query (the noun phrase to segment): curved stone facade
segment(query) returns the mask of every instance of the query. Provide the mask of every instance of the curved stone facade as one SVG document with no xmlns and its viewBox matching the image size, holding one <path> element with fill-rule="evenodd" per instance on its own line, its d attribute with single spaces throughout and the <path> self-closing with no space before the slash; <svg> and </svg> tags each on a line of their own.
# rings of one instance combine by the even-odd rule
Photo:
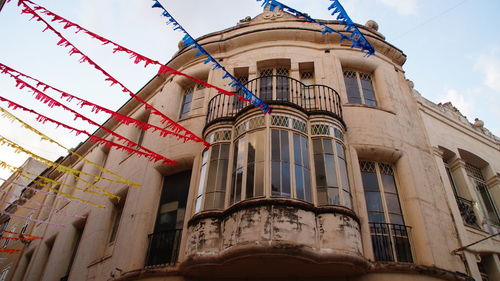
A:
<svg viewBox="0 0 500 281">
<path fill-rule="evenodd" d="M 280 199 L 257 199 L 249 201 L 244 201 L 222 212 L 203 213 L 190 219 L 187 237 L 186 259 L 180 266 L 190 274 L 201 274 L 204 268 L 218 264 L 222 267 L 218 271 L 231 276 L 226 268 L 231 267 L 231 263 L 248 263 L 244 271 L 238 274 L 248 274 L 257 270 L 263 270 L 264 265 L 260 264 L 257 268 L 249 266 L 257 261 L 264 259 L 274 260 L 279 258 L 285 267 L 284 260 L 307 265 L 314 262 L 314 267 L 322 272 L 334 271 L 340 275 L 355 275 L 366 270 L 370 264 L 362 255 L 361 239 L 359 223 L 356 216 L 349 209 L 335 208 L 316 208 L 306 203 Z M 268 270 L 276 269 L 277 263 L 271 262 L 268 266 Z M 232 271 L 233 276 L 239 273 Z"/>
<path fill-rule="evenodd" d="M 402 51 L 388 43 L 372 24 L 358 27 L 376 49 L 376 54 L 367 58 L 362 53 L 339 41 L 337 34 L 322 35 L 320 27 L 280 11 L 265 11 L 254 18 L 242 21 L 237 26 L 200 37 L 199 42 L 237 78 L 273 107 L 273 113 L 265 115 L 232 97 L 220 95 L 213 89 L 196 85 L 184 77 L 156 76 L 137 94 L 210 143 L 210 148 L 191 142 L 186 143 L 122 125 L 110 118 L 105 125 L 125 136 L 141 141 L 143 145 L 178 162 L 174 167 L 156 164 L 115 151 L 107 151 L 88 140 L 74 150 L 142 185 L 140 189 L 112 183 L 106 189 L 121 196 L 120 203 L 76 191 L 73 195 L 101 203 L 108 208 L 101 210 L 59 200 L 43 201 L 56 209 L 87 217 L 79 219 L 43 214 L 51 222 L 71 226 L 64 229 L 42 225 L 30 228 L 29 233 L 46 238 L 27 245 L 17 264 L 15 280 L 23 275 L 29 280 L 198 280 L 332 280 L 353 281 L 376 280 L 480 280 L 482 273 L 491 275 L 492 280 L 500 275 L 500 241 L 496 236 L 470 248 L 466 245 L 487 237 L 499 227 L 490 206 L 500 206 L 500 156 L 498 139 L 479 126 L 472 126 L 449 105 L 435 105 L 421 97 L 407 81 L 402 67 L 406 59 Z M 167 65 L 214 85 L 226 85 L 221 77 L 190 49 L 181 47 Z M 120 109 L 120 113 L 162 127 L 159 118 L 152 116 L 132 99 Z M 88 173 L 96 173 L 95 168 L 67 156 L 62 162 Z M 325 21 L 332 28 L 343 30 L 339 22 Z M 96 136 L 112 139 L 105 131 L 97 130 Z M 69 182 L 74 179 L 56 174 L 54 178 Z"/>
</svg>

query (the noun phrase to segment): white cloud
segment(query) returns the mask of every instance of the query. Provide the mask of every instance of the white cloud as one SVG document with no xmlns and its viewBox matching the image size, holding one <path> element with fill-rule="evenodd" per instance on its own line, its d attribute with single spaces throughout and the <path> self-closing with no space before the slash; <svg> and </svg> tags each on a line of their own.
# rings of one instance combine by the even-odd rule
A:
<svg viewBox="0 0 500 281">
<path fill-rule="evenodd" d="M 478 71 L 484 74 L 484 84 L 488 87 L 496 91 L 500 92 L 500 56 L 494 54 L 496 53 L 489 54 L 483 54 L 478 57 L 476 61 L 475 68 Z"/>
<path fill-rule="evenodd" d="M 417 0 L 377 0 L 377 2 L 381 3 L 391 8 L 395 8 L 397 12 L 402 15 L 412 15 L 417 13 Z"/>
<path fill-rule="evenodd" d="M 445 94 L 440 100 L 440 102 L 450 102 L 464 115 L 470 120 L 471 120 L 473 112 L 474 112 L 474 102 L 471 100 L 467 100 L 465 96 L 459 93 L 456 89 L 450 88 L 445 88 Z"/>
</svg>

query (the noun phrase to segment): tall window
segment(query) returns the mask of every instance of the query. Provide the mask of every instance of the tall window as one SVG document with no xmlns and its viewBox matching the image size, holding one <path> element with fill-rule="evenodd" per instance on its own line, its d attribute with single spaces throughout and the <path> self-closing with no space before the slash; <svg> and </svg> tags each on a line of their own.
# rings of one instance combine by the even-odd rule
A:
<svg viewBox="0 0 500 281">
<path fill-rule="evenodd" d="M 136 142 L 138 145 L 138 146 L 142 145 L 144 138 L 146 130 L 145 129 L 137 128 L 138 132 L 137 133 L 137 137 Z M 152 111 L 148 110 L 139 117 L 138 120 L 144 122 L 144 123 L 148 123 L 150 116 L 151 112 Z M 109 149 L 107 149 L 107 152 L 105 156 L 106 157 L 104 161 L 106 161 L 109 153 Z M 103 165 L 102 165 L 103 167 L 105 166 Z"/>
<path fill-rule="evenodd" d="M 108 243 L 113 243 L 116 239 L 119 227 L 123 212 L 124 207 L 124 203 L 126 199 L 122 197 L 122 199 L 119 203 L 114 206 L 112 221 L 111 230 Z"/>
<path fill-rule="evenodd" d="M 0 236 L 4 236 L 5 234 L 3 233 L 7 228 L 9 224 L 10 220 L 11 219 L 8 219 L 2 223 L 0 227 Z M 8 244 L 9 240 L 10 239 L 4 239 L 3 243 L 2 244 L 2 248 L 6 248 Z M 13 232 L 15 231 L 13 230 L 12 230 Z M 1 238 L 0 240 L 1 242 Z"/>
<path fill-rule="evenodd" d="M 328 138 L 314 138 L 313 142 L 314 160 L 316 172 L 316 181 L 318 197 L 318 204 L 323 205 L 342 205 L 351 208 L 351 200 L 345 157 L 345 153 L 343 145 L 339 142 Z"/>
<path fill-rule="evenodd" d="M 285 197 L 291 197 L 291 175 L 290 154 L 289 133 L 288 131 L 280 130 L 273 129 L 271 138 L 272 148 L 272 157 L 271 162 L 272 172 L 272 186 L 271 190 L 272 192 L 272 196 Z"/>
<path fill-rule="evenodd" d="M 463 220 L 467 224 L 473 226 L 478 226 L 477 222 L 477 218 L 474 211 L 474 207 L 472 201 L 462 197 L 459 189 L 458 188 L 449 164 L 447 161 L 443 160 L 444 162 L 446 172 L 453 191 Z"/>
<path fill-rule="evenodd" d="M 203 154 L 202 160 L 202 164 L 195 207 L 195 211 L 221 209 L 224 207 L 227 183 L 228 176 L 229 158 L 231 134 L 231 130 L 220 130 L 207 136 L 207 141 L 213 144 L 211 148 L 206 150 Z"/>
<path fill-rule="evenodd" d="M 313 153 L 316 176 L 316 183 L 318 202 L 319 205 L 341 205 L 350 208 L 352 207 L 350 189 L 348 178 L 345 151 L 343 144 L 343 133 L 337 127 L 332 124 L 326 123 L 317 123 L 311 125 L 311 131 L 313 138 Z"/>
<path fill-rule="evenodd" d="M 184 222 L 188 194 L 189 190 L 191 174 L 191 170 L 164 177 L 163 187 L 161 195 L 155 227 L 155 232 L 149 235 L 149 246 L 146 265 L 172 264 L 177 261 Z"/>
<path fill-rule="evenodd" d="M 252 131 L 241 136 L 234 144 L 233 171 L 230 202 L 232 204 L 240 201 L 246 199 L 263 196 L 264 194 L 264 175 L 265 131 L 263 130 Z M 251 128 L 263 125 L 263 119 L 255 118 L 249 125 Z"/>
<path fill-rule="evenodd" d="M 299 199 L 307 201 L 312 202 L 312 198 L 310 185 L 311 185 L 310 173 L 309 160 L 308 139 L 304 136 L 300 134 L 294 133 L 293 136 L 294 158 L 295 174 L 296 196 Z"/>
<path fill-rule="evenodd" d="M 405 226 L 399 199 L 394 175 L 394 171 L 391 165 L 380 163 L 365 161 L 361 161 L 360 164 L 370 227 L 375 258 L 378 261 L 388 261 L 413 262 L 412 258 L 408 232 L 408 227 Z"/>
<path fill-rule="evenodd" d="M 224 206 L 226 185 L 227 181 L 227 174 L 229 158 L 229 152 L 230 144 L 225 143 L 223 144 L 216 144 L 212 146 L 211 151 L 208 174 L 204 206 L 204 210 L 217 209 L 222 209 Z"/>
<path fill-rule="evenodd" d="M 179 118 L 182 119 L 186 118 L 189 116 L 189 112 L 191 109 L 192 100 L 193 100 L 194 87 L 190 87 L 190 88 L 185 89 L 182 102 L 180 116 Z"/>
<path fill-rule="evenodd" d="M 372 81 L 372 75 L 370 74 L 348 70 L 343 72 L 346 89 L 349 103 L 360 104 L 371 106 L 377 106 Z"/>
<path fill-rule="evenodd" d="M 68 266 L 66 272 L 66 276 L 61 279 L 62 280 L 69 280 L 69 279 L 74 262 L 78 251 L 79 245 L 80 242 L 83 234 L 85 223 L 83 221 L 81 226 L 75 226 L 75 233 L 71 248 L 71 257 L 70 257 Z"/>
<path fill-rule="evenodd" d="M 288 78 L 289 74 L 289 70 L 283 66 L 278 68 L 269 68 L 265 69 L 260 72 L 260 88 L 259 86 L 260 98 L 263 100 L 281 100 L 285 101 L 289 99 L 289 80 Z"/>
<path fill-rule="evenodd" d="M 471 183 L 474 185 L 476 193 L 477 193 L 480 205 L 483 212 L 488 223 L 496 225 L 500 225 L 498 213 L 496 207 L 488 190 L 488 187 L 482 173 L 481 169 L 469 163 L 466 163 L 466 171 Z"/>
</svg>

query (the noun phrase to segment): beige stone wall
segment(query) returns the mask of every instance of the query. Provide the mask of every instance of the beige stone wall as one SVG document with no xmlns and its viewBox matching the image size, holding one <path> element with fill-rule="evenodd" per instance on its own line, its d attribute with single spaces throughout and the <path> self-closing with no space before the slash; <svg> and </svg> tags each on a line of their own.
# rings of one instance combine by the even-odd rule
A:
<svg viewBox="0 0 500 281">
<path fill-rule="evenodd" d="M 32 234 L 45 237 L 24 250 L 21 260 L 29 253 L 33 254 L 25 280 L 58 280 L 67 273 L 76 233 L 83 232 L 70 274 L 70 280 L 107 280 L 113 276 L 118 280 L 182 280 L 189 262 L 200 256 L 216 256 L 220 268 L 207 266 L 196 273 L 209 281 L 211 272 L 222 271 L 224 264 L 219 257 L 239 247 L 270 245 L 270 241 L 283 240 L 279 253 L 265 247 L 254 252 L 245 250 L 248 263 L 234 261 L 231 271 L 249 276 L 261 266 L 268 266 L 263 274 L 275 274 L 273 281 L 287 274 L 299 276 L 315 272 L 320 276 L 336 276 L 341 280 L 460 280 L 453 272 L 467 272 L 464 262 L 452 251 L 478 239 L 486 234 L 464 227 L 449 186 L 445 183 L 446 175 L 434 148 L 441 146 L 458 153 L 458 149 L 470 151 L 490 164 L 487 174 L 490 179 L 499 173 L 500 161 L 497 143 L 451 120 L 416 97 L 406 82 L 402 69 L 405 57 L 401 51 L 390 45 L 375 31 L 362 28 L 379 52 L 367 59 L 358 51 L 339 44 L 336 35 L 323 36 L 315 25 L 297 21 L 293 17 L 266 12 L 247 24 L 203 37 L 201 41 L 216 58 L 223 58 L 223 64 L 228 70 L 247 66 L 250 79 L 258 77 L 261 69 L 279 62 L 288 64 L 291 78 L 298 78 L 301 63 L 314 63 L 315 82 L 336 89 L 343 103 L 343 119 L 347 126 L 345 137 L 346 157 L 353 207 L 345 221 L 338 212 L 320 213 L 312 203 L 308 209 L 294 209 L 300 222 L 287 222 L 288 215 L 270 213 L 264 209 L 249 221 L 255 221 L 243 230 L 239 227 L 247 210 L 241 210 L 216 221 L 199 219 L 199 225 L 189 221 L 193 216 L 203 148 L 200 143 L 183 143 L 172 137 L 160 138 L 157 133 L 145 133 L 143 146 L 179 162 L 174 166 L 166 166 L 113 150 L 106 156 L 105 150 L 88 141 L 76 149 L 85 157 L 140 184 L 140 188 L 100 181 L 95 184 L 123 197 L 124 207 L 116 239 L 112 244 L 108 242 L 118 201 L 76 190 L 74 195 L 105 206 L 101 209 L 60 199 L 52 204 L 66 213 L 84 215 L 86 219 L 59 216 L 52 212 L 48 218 L 51 222 L 67 225 L 63 228 L 43 225 L 34 227 Z M 364 192 L 359 164 L 360 160 L 378 161 L 393 165 L 406 226 L 411 226 L 410 238 L 415 265 L 403 265 L 399 267 L 381 267 L 374 263 Z M 153 233 L 163 184 L 163 177 L 191 169 L 192 173 L 179 261 L 184 267 L 144 269 L 148 246 L 148 235 Z M 205 124 L 208 102 L 218 93 L 211 89 L 195 90 L 190 117 L 178 121 L 185 87 L 192 86 L 184 77 L 156 77 L 138 94 L 164 113 L 198 135 L 202 135 Z M 371 107 L 348 103 L 342 69 L 351 69 L 372 73 L 378 106 Z M 220 75 L 202 63 L 203 58 L 195 58 L 192 51 L 181 49 L 168 65 L 219 86 L 225 84 Z M 105 125 L 135 141 L 140 133 L 136 128 L 120 125 L 110 119 Z M 120 109 L 122 113 L 141 119 L 148 112 L 133 100 Z M 262 259 L 254 253 L 263 251 L 287 256 L 278 267 L 281 271 L 272 271 L 273 258 Z M 274 217 L 278 237 L 263 238 L 266 217 Z M 286 254 L 286 246 L 309 248 L 307 252 L 315 257 L 303 262 L 300 251 Z M 96 169 L 82 163 L 72 163 L 73 167 L 89 173 L 97 173 Z M 498 240 L 490 240 L 479 248 L 497 249 L 500 244 Z M 163 127 L 158 116 L 151 115 L 148 123 Z M 492 181 L 492 192 L 498 201 L 498 181 Z M 469 267 L 474 265 L 474 254 L 466 254 Z M 71 177 L 63 176 L 58 179 L 68 183 L 75 183 Z M 479 281 L 477 268 L 471 268 L 472 274 Z M 98 135 L 113 139 L 99 130 Z M 360 277 L 343 278 L 354 273 Z M 301 231 L 295 231 L 296 226 L 301 224 Z M 349 261 L 341 264 L 341 258 Z"/>
</svg>

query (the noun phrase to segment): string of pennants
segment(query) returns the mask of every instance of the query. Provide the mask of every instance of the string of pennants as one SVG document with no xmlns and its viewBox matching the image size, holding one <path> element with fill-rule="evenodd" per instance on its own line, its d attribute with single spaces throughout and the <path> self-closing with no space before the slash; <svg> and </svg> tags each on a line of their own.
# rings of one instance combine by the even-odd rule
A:
<svg viewBox="0 0 500 281">
<path fill-rule="evenodd" d="M 64 29 L 76 29 L 76 33 L 82 33 L 98 41 L 104 45 L 113 45 L 112 53 L 127 53 L 135 64 L 145 63 L 143 67 L 158 66 L 158 75 L 176 75 L 185 77 L 208 88 L 215 89 L 218 93 L 237 97 L 242 102 L 246 102 L 260 108 L 264 114 L 271 113 L 272 109 L 249 90 L 230 73 L 188 33 L 158 0 L 153 0 L 153 8 L 159 8 L 163 10 L 162 14 L 174 28 L 184 34 L 182 41 L 186 47 L 197 50 L 196 56 L 205 56 L 205 64 L 211 63 L 214 70 L 220 70 L 225 73 L 222 78 L 231 80 L 226 86 L 237 88 L 235 92 L 228 91 L 181 72 L 120 45 L 54 13 L 30 0 L 18 0 L 18 6 L 22 7 L 21 13 L 31 15 L 36 21 L 45 24 L 44 32 L 48 30 L 60 38 L 57 45 L 69 49 L 69 56 L 76 55 L 80 56 L 79 62 L 88 64 L 105 76 L 105 81 L 110 82 L 110 86 L 118 85 L 123 92 L 144 105 L 145 109 L 160 117 L 165 129 L 124 115 L 68 93 L 12 68 L 0 63 L 0 72 L 12 78 L 20 90 L 27 88 L 33 95 L 35 99 L 51 108 L 58 107 L 72 113 L 75 120 L 80 119 L 103 130 L 124 144 L 120 144 L 95 136 L 87 131 L 78 129 L 58 121 L 0 96 L 0 101 L 7 103 L 9 108 L 22 110 L 34 114 L 37 121 L 44 124 L 49 122 L 69 130 L 77 135 L 86 134 L 94 143 L 144 157 L 151 161 L 171 165 L 175 162 L 138 144 L 83 115 L 62 103 L 76 101 L 80 108 L 90 107 L 92 112 L 96 114 L 103 112 L 121 124 L 132 125 L 141 130 L 156 132 L 162 137 L 172 136 L 184 142 L 191 141 L 198 142 L 209 148 L 209 143 L 174 121 L 146 101 L 135 94 L 66 38 L 46 20 L 40 14 L 51 17 L 51 22 L 62 24 Z M 62 196 L 70 201 L 91 205 L 98 208 L 105 207 L 61 191 L 51 185 L 63 186 L 102 196 L 119 199 L 119 197 L 79 177 L 81 171 L 53 162 L 38 155 L 0 135 L 0 145 L 11 147 L 17 153 L 24 153 L 54 168 L 58 171 L 74 176 L 86 184 L 86 188 L 81 188 L 30 173 L 0 160 L 0 167 L 19 173 L 23 177 L 42 187 L 46 187 L 58 196 Z M 278 8 L 324 27 L 323 34 L 336 33 L 340 35 L 340 41 L 347 40 L 352 42 L 351 48 L 359 48 L 369 56 L 374 54 L 374 49 L 352 21 L 338 0 L 334 0 L 329 9 L 345 27 L 344 33 L 337 31 L 299 11 L 274 0 L 256 0 L 263 1 L 263 6 L 272 9 Z M 139 185 L 91 161 L 71 150 L 66 148 L 35 129 L 0 106 L 1 117 L 20 122 L 23 127 L 39 135 L 41 139 L 56 144 L 65 149 L 68 153 L 106 173 L 112 175 L 115 179 L 83 173 L 87 176 L 92 176 L 96 182 L 100 180 L 127 184 L 134 187 Z M 17 217 L 37 222 L 58 226 L 62 225 L 21 216 L 0 210 L 0 214 Z M 0 239 L 14 239 L 25 240 L 42 238 L 27 235 L 18 238 L 0 237 Z M 61 103 L 48 95 L 47 90 L 60 94 Z M 0 251 L 14 253 L 19 250 L 7 249 L 0 249 Z M 61 215 L 78 217 L 80 216 L 56 212 Z M 41 207 L 48 207 L 33 201 Z M 44 192 L 36 188 L 37 192 Z M 24 206 L 13 204 L 19 207 Z"/>
<path fill-rule="evenodd" d="M 254 106 L 258 107 L 265 113 L 271 113 L 272 109 L 255 95 L 240 82 L 228 71 L 188 33 L 170 13 L 166 9 L 158 0 L 153 0 L 153 4 L 152 8 L 159 8 L 163 10 L 162 15 L 163 16 L 168 19 L 167 24 L 172 24 L 174 30 L 178 30 L 182 32 L 184 36 L 182 40 L 183 44 L 188 48 L 190 47 L 197 50 L 196 57 L 203 55 L 206 57 L 205 64 L 212 63 L 213 65 L 213 70 L 221 69 L 224 73 L 223 79 L 230 79 L 231 81 L 228 86 L 237 88 L 239 92 L 241 92 L 246 100 L 250 101 Z"/>
<path fill-rule="evenodd" d="M 375 54 L 375 48 L 372 46 L 350 18 L 346 11 L 338 0 L 330 0 L 333 2 L 327 10 L 332 10 L 332 16 L 336 15 L 336 19 L 340 21 L 341 24 L 345 26 L 345 32 L 351 35 L 347 35 L 332 28 L 321 22 L 314 19 L 305 13 L 299 11 L 276 0 L 255 0 L 258 2 L 262 1 L 262 7 L 269 8 L 272 12 L 276 9 L 282 10 L 298 17 L 301 17 L 310 22 L 315 23 L 323 27 L 323 34 L 337 33 L 340 37 L 340 42 L 346 40 L 351 41 L 351 48 L 360 48 L 362 52 L 366 52 L 367 57 Z"/>
</svg>

